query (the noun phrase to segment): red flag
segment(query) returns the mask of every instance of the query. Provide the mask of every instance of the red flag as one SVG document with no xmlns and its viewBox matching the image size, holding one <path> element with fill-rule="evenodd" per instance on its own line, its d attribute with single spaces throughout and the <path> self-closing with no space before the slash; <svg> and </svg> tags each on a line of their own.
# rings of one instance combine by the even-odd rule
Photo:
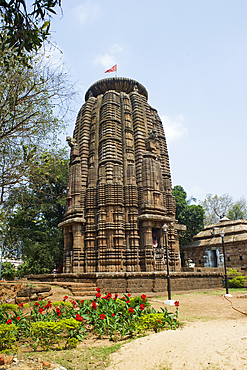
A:
<svg viewBox="0 0 247 370">
<path fill-rule="evenodd" d="M 111 68 L 104 72 L 107 73 L 117 71 L 117 64 L 115 65 Z"/>
</svg>

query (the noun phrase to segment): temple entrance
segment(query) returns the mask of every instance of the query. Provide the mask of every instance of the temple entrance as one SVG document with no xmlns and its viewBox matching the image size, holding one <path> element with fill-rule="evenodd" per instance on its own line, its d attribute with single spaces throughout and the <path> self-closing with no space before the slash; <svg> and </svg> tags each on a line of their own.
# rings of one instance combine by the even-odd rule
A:
<svg viewBox="0 0 247 370">
<path fill-rule="evenodd" d="M 152 237 L 153 243 L 154 259 L 154 263 L 155 271 L 163 271 L 165 266 L 164 258 L 165 254 L 162 241 L 162 229 L 152 228 Z"/>
<path fill-rule="evenodd" d="M 211 259 L 213 263 L 213 267 L 218 267 L 218 263 L 217 258 L 216 250 L 211 250 Z"/>
</svg>

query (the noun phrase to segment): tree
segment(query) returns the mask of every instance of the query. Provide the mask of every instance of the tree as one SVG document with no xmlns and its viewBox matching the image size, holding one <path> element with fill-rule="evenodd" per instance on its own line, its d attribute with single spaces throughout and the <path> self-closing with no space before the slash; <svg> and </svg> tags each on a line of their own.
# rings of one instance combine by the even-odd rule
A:
<svg viewBox="0 0 247 370">
<path fill-rule="evenodd" d="M 61 150 L 57 152 L 48 152 L 42 155 L 35 167 L 31 167 L 29 174 L 29 182 L 28 186 L 20 186 L 13 189 L 10 194 L 8 200 L 4 206 L 7 215 L 5 235 L 5 252 L 9 257 L 21 255 L 24 263 L 21 269 L 23 274 L 49 273 L 56 267 L 62 264 L 63 240 L 62 231 L 57 226 L 62 220 L 65 209 L 68 166 L 67 153 Z"/>
<path fill-rule="evenodd" d="M 176 218 L 179 224 L 183 224 L 186 225 L 187 229 L 185 232 L 181 232 L 179 238 L 180 246 L 186 245 L 192 240 L 194 235 L 201 231 L 204 227 L 204 211 L 201 205 L 190 205 L 192 197 L 186 201 L 187 194 L 181 185 L 179 185 L 174 187 L 172 191 L 175 198 L 176 210 Z"/>
<path fill-rule="evenodd" d="M 221 217 L 226 216 L 232 220 L 242 218 L 240 219 L 245 219 L 247 215 L 247 203 L 244 197 L 241 197 L 238 201 L 234 202 L 232 198 L 229 194 L 224 194 L 220 196 L 216 194 L 214 195 L 209 193 L 206 196 L 205 200 L 200 203 L 203 208 L 205 212 L 205 224 L 208 225 L 218 223 Z"/>
<path fill-rule="evenodd" d="M 17 57 L 9 50 L 0 51 L 0 205 L 4 202 L 9 191 L 15 186 L 26 181 L 29 168 L 35 162 L 35 158 L 50 146 L 54 147 L 54 141 L 56 141 L 56 136 L 65 126 L 64 119 L 69 109 L 69 105 L 75 94 L 72 86 L 67 80 L 67 75 L 61 67 L 55 69 L 48 64 L 44 64 L 44 58 L 40 57 L 33 57 L 31 62 L 33 69 L 23 65 L 19 57 Z M 2 56 L 8 59 L 9 63 L 8 66 L 4 63 Z"/>
<path fill-rule="evenodd" d="M 247 219 L 247 203 L 246 199 L 242 196 L 239 200 L 234 203 L 232 207 L 228 210 L 227 217 L 231 220 L 243 219 Z"/>
<path fill-rule="evenodd" d="M 12 48 L 13 52 L 18 55 L 21 56 L 26 60 L 27 52 L 37 51 L 42 45 L 49 35 L 50 21 L 52 15 L 56 14 L 55 9 L 58 5 L 61 9 L 61 0 L 34 0 L 34 1 L 30 9 L 28 9 L 28 3 L 24 0 L 0 0 L 1 31 L 1 43 L 2 50 Z"/>
</svg>

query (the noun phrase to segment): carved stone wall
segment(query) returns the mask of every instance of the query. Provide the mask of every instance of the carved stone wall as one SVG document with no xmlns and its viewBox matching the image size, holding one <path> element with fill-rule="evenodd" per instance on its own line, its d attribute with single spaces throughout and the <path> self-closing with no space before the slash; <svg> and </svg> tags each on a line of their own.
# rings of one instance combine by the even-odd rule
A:
<svg viewBox="0 0 247 370">
<path fill-rule="evenodd" d="M 164 250 L 164 239 L 162 227 L 165 222 L 168 226 L 169 262 L 174 271 L 180 269 L 179 247 L 175 216 L 175 202 L 172 193 L 169 160 L 165 136 L 162 124 L 156 110 L 147 103 L 147 91 L 139 82 L 125 78 L 109 78 L 96 82 L 86 93 L 85 102 L 78 115 L 73 137 L 67 139 L 71 149 L 71 155 L 67 194 L 67 209 L 64 222 L 60 224 L 64 231 L 64 272 L 79 273 L 88 272 L 120 272 L 163 271 L 166 265 Z"/>
</svg>

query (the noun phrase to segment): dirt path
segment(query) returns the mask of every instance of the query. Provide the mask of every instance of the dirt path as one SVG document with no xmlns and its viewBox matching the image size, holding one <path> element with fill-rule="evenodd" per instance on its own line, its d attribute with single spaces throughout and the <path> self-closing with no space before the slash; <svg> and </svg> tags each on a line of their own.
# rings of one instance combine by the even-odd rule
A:
<svg viewBox="0 0 247 370">
<path fill-rule="evenodd" d="M 185 323 L 182 328 L 175 331 L 167 331 L 134 340 L 126 344 L 117 352 L 111 355 L 111 364 L 108 370 L 124 370 L 129 369 L 133 370 L 137 369 L 148 370 L 206 370 L 243 370 L 247 369 L 247 317 L 232 309 L 230 303 L 221 296 L 201 296 L 193 297 L 193 309 L 187 317 L 186 314 L 190 309 L 190 304 L 192 299 L 192 295 L 182 295 L 180 299 L 181 315 Z M 231 300 L 235 306 L 246 312 L 247 310 L 247 299 L 239 299 L 236 294 Z M 198 305 L 194 303 L 197 298 Z M 205 321 L 207 316 L 210 321 Z M 156 305 L 161 305 L 158 301 Z"/>
<path fill-rule="evenodd" d="M 141 338 L 126 344 L 116 353 L 111 356 L 112 362 L 108 370 L 145 369 L 149 370 L 156 369 L 196 370 L 207 369 L 213 369 L 242 370 L 247 369 L 247 318 L 245 319 L 222 321 L 198 322 L 185 325 L 183 328 L 175 331 L 167 331 Z"/>
</svg>

